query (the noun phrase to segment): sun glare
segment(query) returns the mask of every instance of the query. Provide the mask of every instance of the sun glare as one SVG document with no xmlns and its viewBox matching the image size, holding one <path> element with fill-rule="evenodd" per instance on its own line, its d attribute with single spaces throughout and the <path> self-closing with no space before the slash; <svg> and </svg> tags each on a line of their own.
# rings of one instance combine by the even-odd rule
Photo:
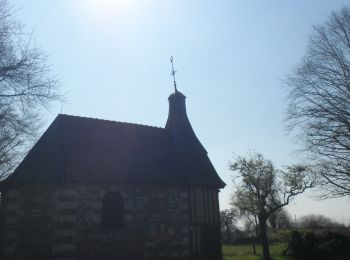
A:
<svg viewBox="0 0 350 260">
<path fill-rule="evenodd" d="M 126 0 L 86 0 L 85 2 L 87 6 L 90 10 L 101 11 L 111 11 L 111 9 L 117 8 L 127 4 L 128 1 Z"/>
<path fill-rule="evenodd" d="M 123 16 L 124 18 L 128 13 L 136 11 L 134 9 L 138 6 L 134 0 L 78 0 L 79 5 L 79 9 L 91 18 L 100 21 L 109 20 L 113 17 L 115 18 Z"/>
</svg>

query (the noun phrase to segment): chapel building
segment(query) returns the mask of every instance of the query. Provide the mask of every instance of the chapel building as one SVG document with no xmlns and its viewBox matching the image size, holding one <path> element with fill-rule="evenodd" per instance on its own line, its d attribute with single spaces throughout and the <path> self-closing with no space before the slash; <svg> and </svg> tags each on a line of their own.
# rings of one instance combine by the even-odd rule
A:
<svg viewBox="0 0 350 260">
<path fill-rule="evenodd" d="M 218 175 L 208 157 L 207 152 L 195 135 L 186 113 L 185 96 L 177 90 L 169 96 L 169 116 L 164 128 L 59 114 L 13 173 L 1 183 L 0 248 L 0 259 L 70 259 L 171 260 L 222 260 L 219 215 L 218 191 L 226 186 Z"/>
</svg>

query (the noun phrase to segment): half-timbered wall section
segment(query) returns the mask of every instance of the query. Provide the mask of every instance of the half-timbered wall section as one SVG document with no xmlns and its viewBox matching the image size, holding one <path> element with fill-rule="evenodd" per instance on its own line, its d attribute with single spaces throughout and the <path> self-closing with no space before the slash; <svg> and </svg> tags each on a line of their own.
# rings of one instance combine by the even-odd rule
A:
<svg viewBox="0 0 350 260">
<path fill-rule="evenodd" d="M 190 197 L 190 213 L 191 235 L 191 254 L 193 260 L 218 259 L 222 259 L 221 255 L 220 234 L 219 209 L 218 198 L 218 190 L 216 189 L 205 187 L 194 187 L 189 189 Z"/>
</svg>

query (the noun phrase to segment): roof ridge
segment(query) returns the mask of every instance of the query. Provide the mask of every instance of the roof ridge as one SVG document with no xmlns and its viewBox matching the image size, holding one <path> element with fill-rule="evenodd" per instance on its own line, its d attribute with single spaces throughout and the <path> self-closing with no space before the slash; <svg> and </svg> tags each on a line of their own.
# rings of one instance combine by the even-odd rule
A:
<svg viewBox="0 0 350 260">
<path fill-rule="evenodd" d="M 126 122 L 120 121 L 116 121 L 105 119 L 89 117 L 73 115 L 65 114 L 60 113 L 60 114 L 57 115 L 57 117 L 66 117 L 82 119 L 88 119 L 93 120 L 110 123 L 113 124 L 118 124 L 129 125 L 146 127 L 154 129 L 162 130 L 166 130 L 166 129 L 162 127 L 146 125 L 137 123 Z"/>
</svg>

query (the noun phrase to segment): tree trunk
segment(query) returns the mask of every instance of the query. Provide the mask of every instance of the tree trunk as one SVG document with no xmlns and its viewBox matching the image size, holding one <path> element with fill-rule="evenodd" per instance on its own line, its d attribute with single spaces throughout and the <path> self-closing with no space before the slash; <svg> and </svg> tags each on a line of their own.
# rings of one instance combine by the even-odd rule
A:
<svg viewBox="0 0 350 260">
<path fill-rule="evenodd" d="M 256 237 L 259 238 L 260 237 L 259 232 L 260 234 L 259 229 L 259 225 L 257 217 L 255 213 L 254 212 L 255 227 Z"/>
<path fill-rule="evenodd" d="M 226 225 L 226 233 L 227 231 L 226 236 L 227 241 L 229 244 L 231 239 L 230 234 L 231 231 L 229 225 Z"/>
<path fill-rule="evenodd" d="M 256 255 L 256 240 L 254 236 L 252 236 L 253 242 L 253 255 Z"/>
<path fill-rule="evenodd" d="M 268 242 L 267 233 L 267 227 L 266 223 L 267 219 L 264 215 L 260 215 L 259 217 L 260 235 L 262 245 L 263 253 L 263 259 L 265 260 L 269 260 L 271 259 L 270 254 Z"/>
</svg>

